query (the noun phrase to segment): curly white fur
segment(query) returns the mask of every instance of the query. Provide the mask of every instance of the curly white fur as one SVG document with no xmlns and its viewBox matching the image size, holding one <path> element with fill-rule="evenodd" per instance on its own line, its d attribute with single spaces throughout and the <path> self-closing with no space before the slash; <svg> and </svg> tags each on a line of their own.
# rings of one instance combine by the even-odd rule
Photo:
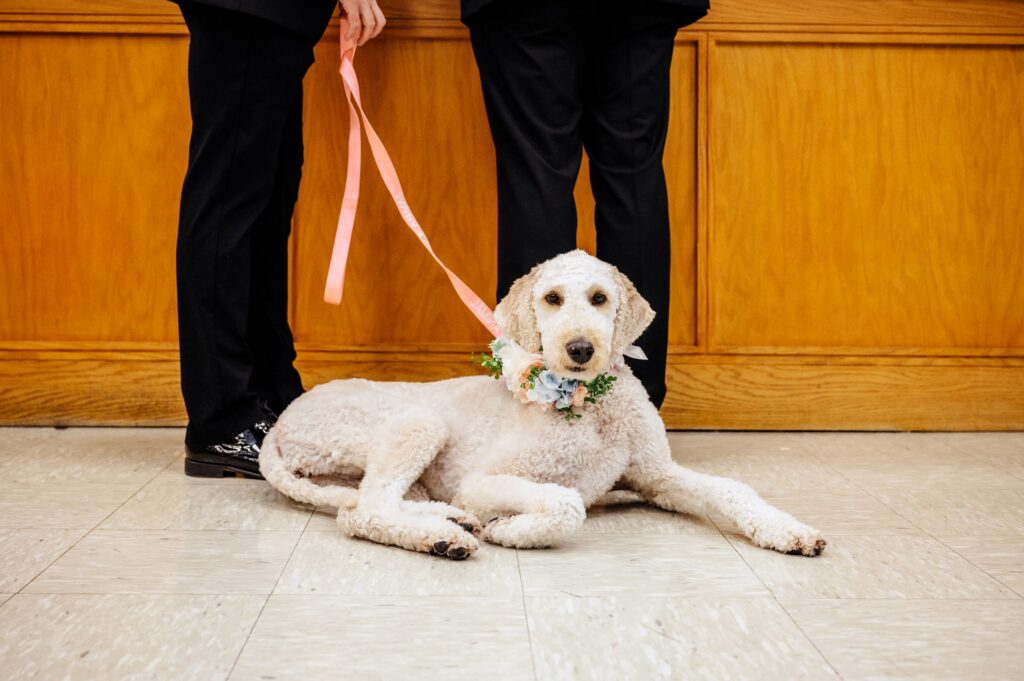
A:
<svg viewBox="0 0 1024 681">
<path fill-rule="evenodd" d="M 358 379 L 333 381 L 311 389 L 286 409 L 265 440 L 260 460 L 261 472 L 279 491 L 299 501 L 339 508 L 338 524 L 352 536 L 459 559 L 479 549 L 478 538 L 510 547 L 529 548 L 556 545 L 582 526 L 588 506 L 607 499 L 613 490 L 628 491 L 661 508 L 690 515 L 713 511 L 728 517 L 758 546 L 808 555 L 818 555 L 826 543 L 818 532 L 766 503 L 749 485 L 688 470 L 673 462 L 662 420 L 620 355 L 653 320 L 653 312 L 626 277 L 611 266 L 578 250 L 545 261 L 516 282 L 495 313 L 503 330 L 529 352 L 542 352 L 548 368 L 558 375 L 588 380 L 605 371 L 617 377 L 613 391 L 582 409 L 583 418 L 569 422 L 560 415 L 515 400 L 501 383 L 483 375 L 429 383 L 372 382 Z M 582 364 L 571 359 L 565 345 L 575 340 L 591 343 L 594 357 Z M 323 478 L 354 481 L 353 486 L 323 483 Z"/>
</svg>

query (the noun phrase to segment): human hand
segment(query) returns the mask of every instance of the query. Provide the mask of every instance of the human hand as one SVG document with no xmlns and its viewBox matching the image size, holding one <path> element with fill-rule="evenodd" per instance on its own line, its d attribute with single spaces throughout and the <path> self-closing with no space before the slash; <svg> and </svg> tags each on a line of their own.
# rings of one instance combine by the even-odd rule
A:
<svg viewBox="0 0 1024 681">
<path fill-rule="evenodd" d="M 386 24 L 386 20 L 378 5 L 376 0 L 339 0 L 342 11 L 349 19 L 349 30 L 345 37 L 347 40 L 355 38 L 358 46 L 362 46 L 372 38 L 378 36 Z"/>
</svg>

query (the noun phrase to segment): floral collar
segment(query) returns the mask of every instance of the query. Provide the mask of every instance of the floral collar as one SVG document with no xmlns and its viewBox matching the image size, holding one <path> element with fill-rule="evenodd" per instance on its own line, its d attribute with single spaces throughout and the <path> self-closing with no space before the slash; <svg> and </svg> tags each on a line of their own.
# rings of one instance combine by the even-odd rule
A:
<svg viewBox="0 0 1024 681">
<path fill-rule="evenodd" d="M 563 415 L 568 422 L 583 417 L 576 409 L 587 403 L 594 403 L 610 391 L 616 380 L 615 376 L 603 373 L 588 382 L 576 379 L 560 377 L 547 369 L 540 354 L 529 353 L 511 339 L 502 337 L 490 342 L 491 355 L 481 355 L 479 362 L 495 379 L 504 378 L 507 388 L 523 403 L 535 402 L 546 410 L 553 410 Z"/>
</svg>

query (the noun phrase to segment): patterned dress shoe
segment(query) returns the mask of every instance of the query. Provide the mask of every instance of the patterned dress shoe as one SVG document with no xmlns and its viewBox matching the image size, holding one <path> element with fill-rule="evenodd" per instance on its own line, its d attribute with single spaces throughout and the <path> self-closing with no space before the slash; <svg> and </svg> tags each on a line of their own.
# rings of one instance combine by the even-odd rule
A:
<svg viewBox="0 0 1024 681">
<path fill-rule="evenodd" d="M 199 447 L 192 447 L 186 444 L 185 474 L 192 477 L 243 477 L 253 479 L 263 479 L 259 471 L 259 453 L 264 438 L 274 424 L 268 417 L 253 424 L 253 426 L 236 435 L 231 441 Z"/>
<path fill-rule="evenodd" d="M 272 427 L 278 419 L 278 415 L 270 406 L 268 402 L 264 400 L 260 400 L 260 405 L 265 415 L 266 421 Z"/>
</svg>

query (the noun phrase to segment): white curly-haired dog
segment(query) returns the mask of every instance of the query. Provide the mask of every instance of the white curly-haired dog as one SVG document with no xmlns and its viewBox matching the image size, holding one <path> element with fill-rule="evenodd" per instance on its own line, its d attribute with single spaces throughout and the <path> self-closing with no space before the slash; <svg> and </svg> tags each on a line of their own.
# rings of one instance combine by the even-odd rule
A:
<svg viewBox="0 0 1024 681">
<path fill-rule="evenodd" d="M 530 548 L 557 545 L 583 525 L 587 508 L 612 490 L 627 490 L 659 508 L 692 515 L 713 511 L 732 519 L 753 544 L 783 552 L 817 556 L 826 544 L 820 533 L 765 502 L 752 488 L 740 482 L 688 470 L 673 461 L 664 425 L 643 387 L 622 360 L 622 353 L 652 321 L 654 313 L 630 281 L 613 267 L 577 249 L 544 262 L 516 281 L 495 312 L 500 328 L 521 347 L 503 354 L 506 365 L 521 361 L 530 352 L 541 352 L 548 369 L 558 376 L 589 380 L 606 371 L 617 378 L 610 393 L 581 409 L 582 418 L 568 420 L 560 413 L 517 401 L 502 382 L 484 375 L 424 383 L 376 382 L 358 379 L 338 380 L 319 385 L 295 400 L 282 414 L 264 442 L 260 459 L 261 472 L 274 487 L 297 501 L 339 508 L 338 525 L 351 536 L 461 560 L 479 548 L 478 538 L 509 547 Z"/>
</svg>

